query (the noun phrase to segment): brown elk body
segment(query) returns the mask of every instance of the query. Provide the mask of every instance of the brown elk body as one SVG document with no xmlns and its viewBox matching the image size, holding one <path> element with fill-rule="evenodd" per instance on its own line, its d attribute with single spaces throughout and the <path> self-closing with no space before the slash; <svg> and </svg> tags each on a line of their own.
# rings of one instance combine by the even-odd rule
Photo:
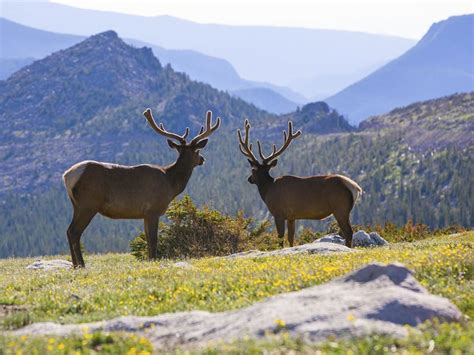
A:
<svg viewBox="0 0 474 355">
<path fill-rule="evenodd" d="M 154 120 L 150 108 L 143 112 L 152 128 L 158 133 L 179 142 L 177 144 L 168 138 L 168 145 L 178 151 L 178 159 L 171 165 L 164 167 L 150 164 L 133 166 L 128 166 L 92 161 L 84 161 L 74 165 L 64 173 L 63 178 L 67 192 L 73 206 L 73 217 L 67 232 L 71 255 L 74 267 L 85 265 L 80 247 L 80 239 L 83 232 L 97 213 L 113 219 L 144 219 L 145 232 L 148 244 L 148 259 L 155 259 L 157 255 L 157 241 L 159 217 L 164 214 L 170 202 L 185 189 L 194 168 L 205 163 L 199 151 L 207 145 L 207 137 L 219 127 L 221 118 L 217 118 L 216 125 L 211 125 L 211 112 L 207 112 L 206 128 L 202 127 L 198 135 L 187 144 L 186 139 L 189 132 L 188 127 L 182 136 L 164 130 L 163 124 L 157 125 Z"/>
<path fill-rule="evenodd" d="M 341 175 L 330 175 L 303 177 L 293 176 L 282 176 L 274 179 L 270 174 L 270 170 L 277 165 L 277 157 L 287 149 L 293 139 L 301 135 L 300 131 L 293 133 L 291 121 L 288 125 L 288 133 L 284 131 L 284 144 L 278 151 L 273 144 L 273 151 L 268 157 L 264 156 L 260 142 L 258 140 L 258 149 L 262 162 L 258 161 L 252 151 L 252 145 L 249 141 L 250 124 L 246 119 L 245 124 L 245 138 L 238 129 L 239 147 L 242 153 L 247 157 L 252 169 L 252 175 L 247 179 L 251 183 L 257 185 L 259 193 L 274 218 L 278 235 L 282 247 L 285 230 L 285 222 L 287 222 L 288 234 L 288 239 L 290 246 L 294 246 L 295 226 L 295 221 L 299 219 L 321 220 L 331 215 L 335 217 L 345 239 L 346 245 L 351 247 L 353 231 L 350 222 L 350 213 L 362 190 L 358 184 L 349 178 Z"/>
</svg>

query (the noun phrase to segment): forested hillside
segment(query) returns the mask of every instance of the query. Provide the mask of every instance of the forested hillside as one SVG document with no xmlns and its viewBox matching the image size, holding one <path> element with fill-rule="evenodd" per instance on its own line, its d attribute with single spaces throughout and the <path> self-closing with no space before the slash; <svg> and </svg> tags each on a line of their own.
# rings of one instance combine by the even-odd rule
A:
<svg viewBox="0 0 474 355">
<path fill-rule="evenodd" d="M 247 183 L 250 167 L 238 150 L 235 128 L 240 127 L 244 118 L 249 118 L 254 128 L 253 136 L 263 139 L 265 148 L 269 149 L 269 143 L 280 143 L 281 134 L 277 134 L 291 118 L 304 133 L 281 158 L 274 175 L 286 173 L 302 175 L 333 173 L 346 174 L 359 182 L 366 192 L 354 210 L 353 219 L 355 223 L 405 223 L 409 218 L 436 227 L 455 223 L 474 227 L 472 177 L 474 172 L 472 131 L 474 94 L 463 94 L 412 105 L 371 120 L 357 132 L 339 114 L 324 103 L 308 104 L 295 113 L 283 116 L 272 115 L 201 83 L 197 83 L 167 67 L 162 67 L 150 50 L 129 47 L 112 32 L 106 32 L 30 65 L 0 84 L 0 162 L 2 166 L 0 173 L 0 256 L 48 254 L 68 251 L 65 233 L 71 214 L 71 208 L 63 188 L 60 176 L 67 167 L 80 160 L 91 159 L 127 164 L 148 163 L 166 164 L 176 157 L 163 140 L 149 129 L 141 113 L 146 106 L 152 107 L 158 119 L 163 120 L 169 129 L 180 131 L 187 125 L 195 132 L 203 120 L 205 111 L 211 109 L 223 118 L 223 126 L 203 151 L 207 164 L 196 169 L 185 192 L 200 204 L 207 204 L 229 214 L 240 210 L 258 219 L 267 218 L 267 212 L 254 186 Z M 86 232 L 83 240 L 88 251 L 123 251 L 141 227 L 141 221 L 108 221 L 98 218 Z M 322 226 L 324 222 L 313 222 L 313 226 Z"/>
</svg>

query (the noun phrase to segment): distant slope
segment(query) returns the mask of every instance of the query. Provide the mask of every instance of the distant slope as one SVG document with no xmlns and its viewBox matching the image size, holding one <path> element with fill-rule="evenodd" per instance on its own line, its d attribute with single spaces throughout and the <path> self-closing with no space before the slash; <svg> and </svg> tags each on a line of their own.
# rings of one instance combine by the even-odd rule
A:
<svg viewBox="0 0 474 355">
<path fill-rule="evenodd" d="M 87 35 L 111 29 L 116 30 L 123 38 L 132 38 L 159 45 L 171 49 L 192 49 L 208 55 L 228 60 L 243 78 L 285 86 L 296 79 L 301 78 L 337 75 L 342 72 L 353 75 L 359 73 L 366 74 L 366 68 L 383 63 L 398 56 L 414 45 L 415 41 L 396 37 L 355 32 L 297 28 L 254 26 L 234 26 L 210 24 L 200 24 L 167 16 L 147 17 L 80 9 L 52 3 L 20 3 L 8 2 L 2 4 L 2 12 L 5 17 L 24 24 L 52 31 Z M 333 82 L 320 81 L 322 87 Z"/>
<path fill-rule="evenodd" d="M 361 123 L 359 127 L 363 132 L 379 133 L 392 131 L 399 135 L 403 136 L 403 140 L 413 149 L 420 151 L 440 150 L 449 145 L 455 145 L 460 148 L 474 147 L 474 92 L 458 94 L 427 101 L 417 102 L 405 107 L 395 109 L 386 114 L 375 116 Z"/>
<path fill-rule="evenodd" d="M 8 78 L 9 76 L 23 67 L 26 66 L 30 64 L 34 61 L 34 58 L 1 58 L 0 56 L 0 80 L 2 80 Z"/>
<path fill-rule="evenodd" d="M 225 60 L 209 56 L 190 50 L 169 50 L 158 46 L 135 40 L 130 39 L 125 41 L 139 47 L 147 46 L 152 48 L 153 52 L 162 64 L 171 64 L 174 70 L 186 73 L 192 79 L 209 84 L 218 89 L 230 91 L 250 88 L 267 87 L 272 89 L 266 89 L 273 98 L 274 105 L 261 106 L 257 104 L 262 101 L 256 92 L 254 98 L 251 91 L 247 92 L 246 99 L 259 107 L 274 113 L 280 113 L 279 109 L 273 110 L 273 106 L 280 107 L 288 106 L 289 100 L 284 96 L 297 97 L 299 102 L 305 102 L 305 98 L 300 97 L 289 89 L 265 83 L 252 82 L 241 78 L 229 62 Z M 14 72 L 24 66 L 31 63 L 35 59 L 40 59 L 60 49 L 64 49 L 84 39 L 84 37 L 44 31 L 22 25 L 0 18 L 0 23 L 2 40 L 0 46 L 0 80 L 6 78 Z"/>
<path fill-rule="evenodd" d="M 1 38 L 0 45 L 0 58 L 41 58 L 54 52 L 71 46 L 81 41 L 83 37 L 79 36 L 48 32 L 25 26 L 19 24 L 0 17 L 0 34 Z M 0 6 L 4 7 L 4 2 Z"/>
<path fill-rule="evenodd" d="M 364 79 L 352 85 L 326 100 L 329 104 L 348 116 L 351 123 L 356 124 L 372 115 L 383 113 L 400 106 L 406 105 L 415 101 L 430 99 L 459 92 L 468 92 L 474 90 L 474 15 L 452 17 L 433 25 L 417 45 L 400 57 L 386 65 Z"/>
<path fill-rule="evenodd" d="M 260 108 L 264 109 L 269 112 L 281 114 L 291 112 L 296 110 L 297 104 L 285 98 L 279 94 L 272 90 L 267 88 L 250 88 L 246 89 L 235 90 L 231 92 L 233 94 L 248 102 L 252 103 L 256 106 Z"/>
</svg>

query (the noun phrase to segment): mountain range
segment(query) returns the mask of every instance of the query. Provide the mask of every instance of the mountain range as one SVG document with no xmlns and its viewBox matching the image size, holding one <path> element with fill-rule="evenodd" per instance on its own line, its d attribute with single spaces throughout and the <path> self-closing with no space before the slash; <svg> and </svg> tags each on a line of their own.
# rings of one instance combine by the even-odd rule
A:
<svg viewBox="0 0 474 355">
<path fill-rule="evenodd" d="M 381 114 L 397 107 L 407 105 L 415 101 L 426 100 L 452 94 L 458 92 L 468 92 L 474 90 L 474 14 L 460 16 L 455 16 L 441 22 L 433 24 L 425 35 L 416 45 L 401 56 L 359 81 L 326 100 L 333 107 L 347 116 L 352 124 L 357 124 L 369 116 Z"/>
<path fill-rule="evenodd" d="M 213 57 L 191 50 L 169 50 L 159 46 L 136 40 L 130 39 L 124 41 L 138 47 L 146 46 L 152 48 L 153 53 L 163 65 L 171 64 L 174 70 L 186 73 L 191 79 L 207 83 L 218 89 L 228 91 L 265 110 L 275 113 L 286 113 L 292 111 L 297 107 L 297 103 L 303 103 L 307 100 L 302 96 L 286 88 L 266 83 L 254 82 L 242 79 L 228 61 Z M 76 36 L 45 31 L 32 28 L 5 19 L 0 17 L 0 27 L 3 39 L 0 45 L 0 79 L 5 79 L 19 69 L 60 49 L 64 49 L 85 39 L 83 36 Z"/>
<path fill-rule="evenodd" d="M 366 192 L 354 210 L 353 217 L 355 223 L 405 223 L 409 218 L 437 227 L 456 223 L 468 226 L 474 226 L 472 198 L 474 172 L 472 130 L 474 103 L 474 93 L 454 95 L 433 101 L 417 103 L 370 120 L 355 131 L 339 113 L 324 102 L 310 103 L 287 115 L 272 115 L 240 99 L 202 83 L 190 80 L 188 76 L 161 64 L 150 48 L 136 48 L 125 43 L 112 30 L 88 38 L 81 42 L 30 64 L 0 83 L 0 164 L 0 256 L 33 255 L 64 252 L 67 248 L 65 234 L 71 211 L 61 180 L 61 174 L 66 168 L 80 160 L 91 159 L 126 164 L 150 163 L 165 164 L 173 160 L 176 154 L 166 146 L 165 141 L 148 127 L 142 115 L 144 108 L 151 107 L 158 121 L 163 121 L 168 129 L 179 132 L 189 125 L 191 134 L 197 132 L 207 109 L 222 117 L 223 124 L 202 153 L 206 158 L 206 165 L 196 169 L 186 190 L 199 205 L 206 204 L 227 213 L 235 213 L 239 210 L 258 219 L 268 218 L 268 213 L 255 188 L 246 181 L 251 169 L 238 149 L 235 129 L 241 127 L 246 117 L 252 122 L 252 139 L 261 138 L 265 150 L 273 143 L 281 144 L 281 132 L 290 118 L 303 134 L 280 159 L 273 175 L 286 174 L 307 175 L 329 173 L 343 173 L 357 180 Z M 126 250 L 130 239 L 140 231 L 141 223 L 136 221 L 109 221 L 103 218 L 96 218 L 84 239 L 86 249 L 93 252 Z M 420 128 L 413 135 L 407 134 L 416 128 Z"/>
<path fill-rule="evenodd" d="M 348 83 L 340 78 L 341 74 L 350 75 L 352 81 L 365 77 L 374 67 L 379 66 L 400 55 L 415 44 L 415 40 L 390 36 L 345 31 L 261 26 L 235 26 L 212 24 L 200 24 L 168 16 L 154 16 L 148 17 L 82 9 L 46 2 L 2 2 L 2 16 L 10 20 L 45 30 L 86 36 L 112 29 L 118 32 L 121 37 L 134 39 L 161 46 L 168 49 L 186 49 L 198 51 L 203 54 L 229 61 L 242 78 L 253 81 L 263 82 L 289 87 L 295 91 L 297 86 L 304 89 L 303 95 L 309 97 L 325 97 L 342 89 Z M 317 78 L 314 82 L 307 83 L 306 78 Z M 341 85 L 334 87 L 334 81 L 339 81 Z M 325 91 L 326 87 L 331 87 L 331 92 Z M 298 85 L 298 81 L 303 81 L 303 85 Z"/>
</svg>

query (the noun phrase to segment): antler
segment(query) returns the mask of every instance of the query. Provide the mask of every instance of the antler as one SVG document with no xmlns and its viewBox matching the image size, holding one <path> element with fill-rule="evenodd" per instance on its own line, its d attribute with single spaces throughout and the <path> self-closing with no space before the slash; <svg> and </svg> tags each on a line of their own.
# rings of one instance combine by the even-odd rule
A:
<svg viewBox="0 0 474 355">
<path fill-rule="evenodd" d="M 184 134 L 180 136 L 180 135 L 167 131 L 164 127 L 163 123 L 162 123 L 158 126 L 155 121 L 154 119 L 150 108 L 147 108 L 143 113 L 148 122 L 153 129 L 158 133 L 166 137 L 171 138 L 176 140 L 182 145 L 186 145 L 186 139 L 189 133 L 189 128 L 187 127 Z"/>
<path fill-rule="evenodd" d="M 204 126 L 202 126 L 197 136 L 193 138 L 189 145 L 191 145 L 195 144 L 207 137 L 211 135 L 213 132 L 219 128 L 221 122 L 221 118 L 217 116 L 217 119 L 216 124 L 212 126 L 211 122 L 212 120 L 212 113 L 211 111 L 207 111 L 206 120 L 206 127 L 204 130 Z"/>
<path fill-rule="evenodd" d="M 237 130 L 239 142 L 239 148 L 242 153 L 244 155 L 255 163 L 259 163 L 252 151 L 252 146 L 251 142 L 249 145 L 249 136 L 250 124 L 247 118 L 244 123 L 245 133 L 245 139 L 242 138 L 242 134 L 240 129 Z"/>
<path fill-rule="evenodd" d="M 275 144 L 273 144 L 272 152 L 269 156 L 265 157 L 263 153 L 260 141 L 257 141 L 259 154 L 262 160 L 263 164 L 267 164 L 269 163 L 283 153 L 288 147 L 293 139 L 298 137 L 301 133 L 300 129 L 297 132 L 293 133 L 293 126 L 291 120 L 288 123 L 288 133 L 285 131 L 283 131 L 284 139 L 284 143 L 281 148 L 277 150 Z"/>
</svg>

